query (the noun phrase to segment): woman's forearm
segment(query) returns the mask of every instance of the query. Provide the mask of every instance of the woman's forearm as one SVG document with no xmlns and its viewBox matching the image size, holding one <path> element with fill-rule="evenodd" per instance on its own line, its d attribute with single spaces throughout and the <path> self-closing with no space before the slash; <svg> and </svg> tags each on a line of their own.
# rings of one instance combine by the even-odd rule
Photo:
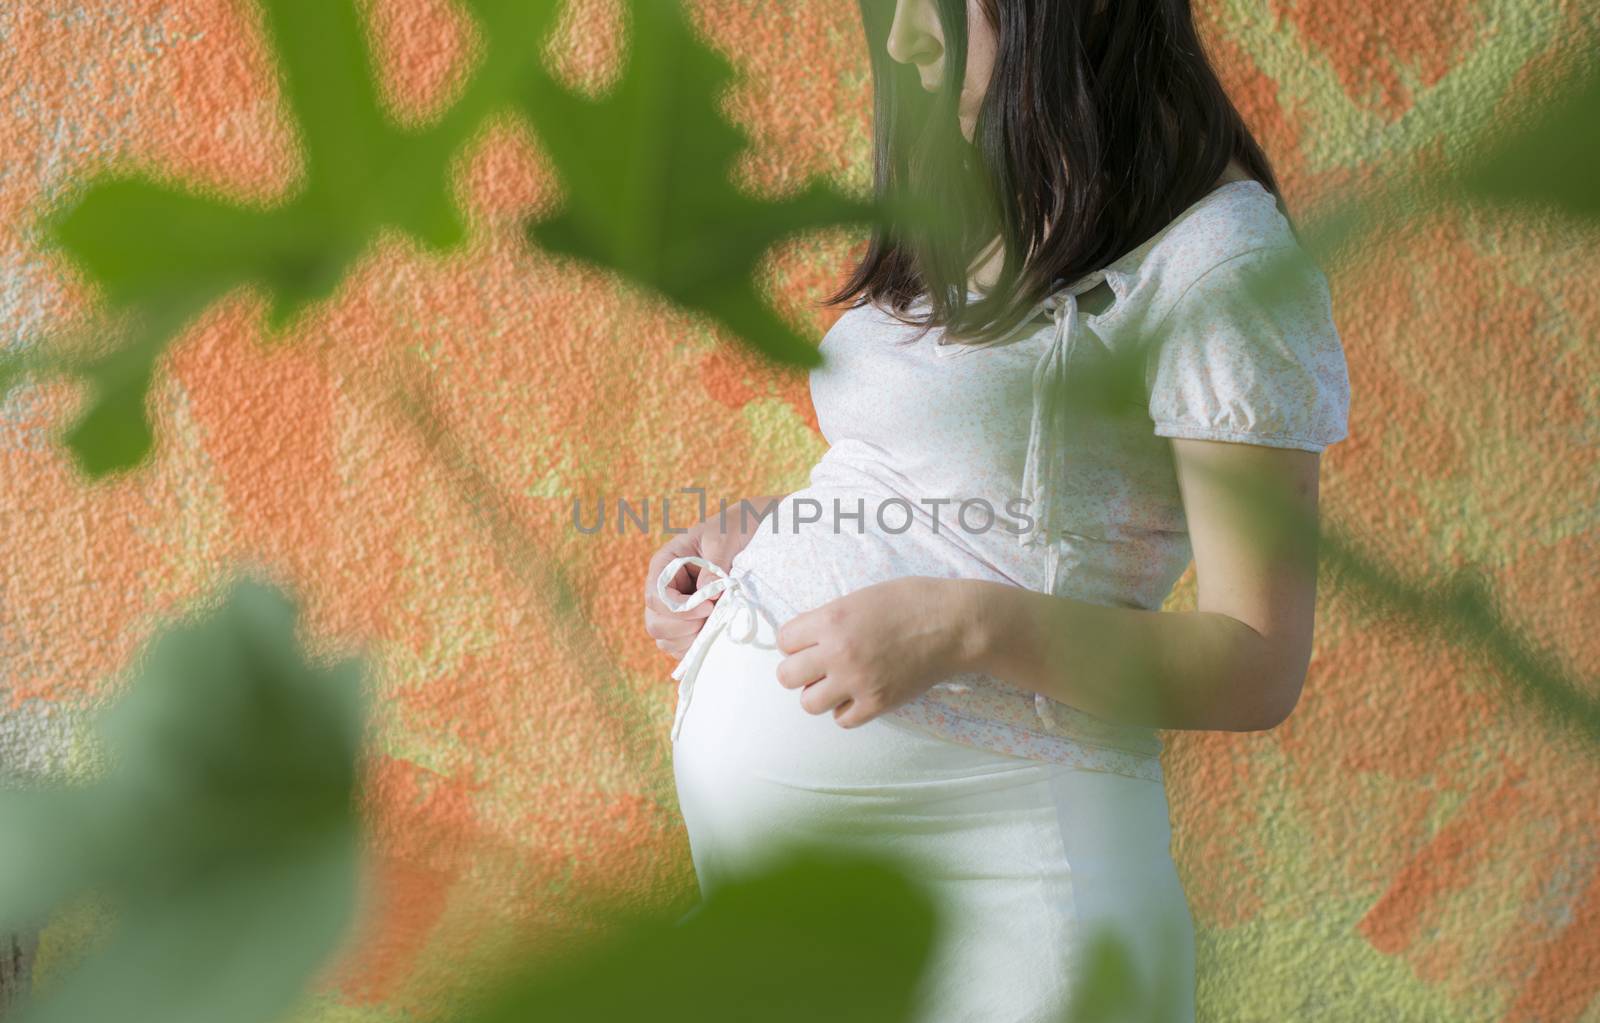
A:
<svg viewBox="0 0 1600 1023">
<path fill-rule="evenodd" d="M 1203 612 L 1176 613 L 1109 607 L 1005 584 L 973 580 L 955 580 L 963 667 L 1055 699 L 1111 722 L 1157 728 L 1246 731 L 1272 728 L 1288 715 L 1301 686 L 1259 632 L 1229 615 Z"/>
</svg>

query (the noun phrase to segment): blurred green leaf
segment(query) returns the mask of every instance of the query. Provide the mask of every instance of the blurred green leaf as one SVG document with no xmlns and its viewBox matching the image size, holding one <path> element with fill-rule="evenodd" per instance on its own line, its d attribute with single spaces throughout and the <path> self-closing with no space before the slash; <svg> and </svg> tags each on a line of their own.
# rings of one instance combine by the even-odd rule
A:
<svg viewBox="0 0 1600 1023">
<path fill-rule="evenodd" d="M 488 111 L 505 103 L 510 84 L 550 19 L 553 1 L 476 0 L 469 5 L 492 32 L 490 54 L 461 102 L 434 126 L 416 131 L 398 128 L 383 113 L 376 94 L 375 77 L 356 10 L 348 0 L 316 4 L 263 0 L 272 42 L 280 57 L 290 114 L 300 130 L 306 171 L 304 187 L 290 203 L 272 209 L 245 206 L 144 179 L 113 177 L 93 181 L 82 198 L 51 223 L 56 240 L 103 288 L 114 306 L 201 295 L 207 301 L 242 283 L 261 283 L 273 298 L 272 323 L 279 327 L 307 304 L 330 295 L 352 262 L 384 227 L 395 227 L 437 250 L 460 242 L 464 233 L 449 192 L 449 163 Z"/>
<path fill-rule="evenodd" d="M 931 898 L 894 864 L 812 849 L 797 849 L 766 871 L 712 891 L 682 922 L 642 918 L 619 920 L 603 942 L 510 974 L 459 1019 L 466 1023 L 524 1023 L 531 1019 L 603 1023 L 641 1019 L 711 1023 L 759 1020 L 769 1023 L 887 1023 L 911 1018 L 917 985 L 930 952 L 938 920 Z"/>
<path fill-rule="evenodd" d="M 1177 1023 L 1181 1020 L 1176 975 L 1159 967 L 1155 983 L 1142 982 L 1124 940 L 1109 928 L 1103 926 L 1091 932 L 1084 951 L 1082 982 L 1076 989 L 1063 1018 L 1063 1023 Z"/>
<path fill-rule="evenodd" d="M 1134 965 L 1124 944 L 1107 930 L 1095 936 L 1086 949 L 1084 982 L 1072 1000 L 1066 1019 L 1072 1023 L 1106 1023 L 1136 1020 L 1141 1001 Z"/>
<path fill-rule="evenodd" d="M 0 792 L 0 927 L 25 928 L 86 893 L 106 900 L 116 918 L 109 934 L 20 1017 L 23 1023 L 70 1023 L 114 1019 L 124 1023 L 257 1023 L 285 1011 L 336 946 L 353 911 L 359 840 L 352 797 L 361 722 L 359 661 L 319 669 L 304 662 L 295 638 L 295 608 L 275 590 L 243 580 L 213 615 L 159 635 L 132 686 L 99 720 L 109 766 L 103 777 L 85 787 Z"/>
<path fill-rule="evenodd" d="M 259 284 L 271 298 L 270 327 L 283 328 L 304 306 L 330 296 L 350 267 L 383 228 L 395 227 L 437 250 L 456 244 L 464 234 L 449 193 L 449 162 L 488 112 L 505 103 L 517 69 L 525 67 L 554 10 L 553 0 L 469 0 L 494 42 L 462 101 L 436 124 L 422 131 L 401 130 L 386 119 L 378 102 L 373 71 L 355 7 L 347 0 L 313 4 L 263 0 L 271 39 L 280 56 L 290 111 L 301 132 L 306 166 L 305 187 L 291 202 L 273 209 L 248 206 L 140 177 L 108 176 L 91 181 L 78 201 L 46 222 L 49 235 L 99 285 L 112 308 L 146 310 L 147 329 L 131 336 L 123 346 L 76 369 L 94 384 L 88 405 L 65 439 L 85 472 L 95 477 L 138 464 L 153 442 L 145 405 L 155 362 L 189 320 L 239 285 Z M 9 386 L 22 360 L 8 354 L 0 367 L 0 383 Z"/>
<path fill-rule="evenodd" d="M 719 116 L 716 103 L 733 76 L 726 59 L 697 39 L 677 0 L 636 0 L 629 4 L 632 52 L 622 79 L 602 98 L 593 101 L 567 92 L 540 70 L 525 93 L 525 107 L 561 174 L 567 201 L 557 216 L 528 226 L 529 238 L 542 247 L 615 270 L 721 322 L 755 348 L 784 363 L 813 367 L 822 361 L 817 350 L 772 312 L 759 293 L 756 277 L 759 259 L 777 240 L 802 229 L 873 219 L 872 210 L 816 182 L 790 200 L 765 201 L 742 194 L 729 179 L 736 157 L 748 144 L 743 134 Z"/>
<path fill-rule="evenodd" d="M 815 366 L 821 357 L 767 306 L 754 279 L 760 260 L 776 241 L 800 230 L 871 218 L 871 209 L 815 184 L 796 197 L 774 202 L 747 197 L 734 187 L 728 175 L 747 140 L 717 112 L 717 93 L 733 78 L 729 65 L 692 33 L 677 0 L 641 0 L 633 5 L 633 54 L 620 86 L 605 100 L 588 102 L 560 89 L 540 67 L 540 48 L 555 9 L 555 0 L 468 0 L 489 46 L 460 101 L 425 130 L 401 129 L 386 118 L 379 103 L 371 59 L 352 0 L 313 4 L 262 0 L 273 45 L 280 56 L 288 107 L 304 143 L 305 185 L 291 202 L 271 208 L 247 205 L 140 176 L 109 175 L 90 181 L 77 201 L 46 221 L 47 234 L 98 284 L 112 310 L 144 309 L 150 328 L 98 359 L 69 367 L 93 384 L 88 404 L 65 438 L 84 472 L 94 477 L 135 466 L 154 443 L 145 406 L 155 364 L 175 335 L 207 306 L 241 285 L 260 285 L 270 299 L 269 326 L 280 330 L 309 304 L 328 298 L 381 230 L 394 227 L 438 251 L 460 242 L 464 231 L 448 188 L 451 161 L 489 114 L 513 102 L 531 119 L 563 174 L 569 202 L 559 217 L 530 229 L 529 237 L 557 252 L 605 266 L 725 325 L 756 348 L 785 362 Z M 51 364 L 9 353 L 0 358 L 0 387 Z"/>
<path fill-rule="evenodd" d="M 1481 141 L 1458 183 L 1472 196 L 1498 202 L 1523 202 L 1547 206 L 1576 217 L 1591 220 L 1600 217 L 1600 188 L 1594 168 L 1600 167 L 1600 65 L 1591 59 L 1575 74 L 1562 81 L 1553 93 L 1525 105 L 1512 131 L 1495 130 Z"/>
</svg>

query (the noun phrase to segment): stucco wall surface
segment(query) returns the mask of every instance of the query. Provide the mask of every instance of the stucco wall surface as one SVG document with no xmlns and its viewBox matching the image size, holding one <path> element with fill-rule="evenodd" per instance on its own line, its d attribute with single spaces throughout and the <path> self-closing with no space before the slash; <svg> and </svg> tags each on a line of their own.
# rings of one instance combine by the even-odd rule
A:
<svg viewBox="0 0 1600 1023">
<path fill-rule="evenodd" d="M 524 246 L 519 223 L 555 186 L 534 135 L 507 120 L 463 154 L 456 182 L 472 240 L 442 259 L 386 243 L 291 338 L 268 347 L 258 298 L 243 293 L 214 308 L 173 347 L 153 386 L 158 449 L 136 473 L 88 485 L 54 438 L 82 396 L 60 381 L 20 387 L 0 410 L 0 765 L 15 773 L 71 778 L 90 762 L 83 713 L 112 691 L 161 618 L 190 606 L 247 559 L 302 594 L 312 634 L 330 649 L 364 646 L 381 670 L 367 800 L 379 852 L 356 950 L 326 977 L 308 1020 L 392 1020 L 433 1005 L 484 915 L 565 929 L 587 891 L 621 888 L 639 898 L 693 899 L 693 882 L 667 760 L 671 666 L 642 632 L 638 593 L 657 536 L 583 536 L 570 526 L 573 496 L 658 497 L 695 484 L 729 497 L 794 489 L 823 448 L 801 374 L 764 367 L 699 320 L 599 274 L 557 264 Z M 1271 734 L 1171 734 L 1167 762 L 1179 863 L 1200 927 L 1204 1019 L 1600 1021 L 1600 752 L 1565 737 L 1445 641 L 1368 614 L 1325 586 L 1315 655 L 1301 705 Z M 1483 564 L 1517 620 L 1576 673 L 1600 665 L 1600 437 L 1600 233 L 1513 213 L 1460 210 L 1392 226 L 1328 269 L 1353 380 L 1352 435 L 1324 458 L 1325 516 L 1410 574 Z M 79 275 L 42 245 L 36 223 L 94 169 L 127 166 L 265 201 L 291 191 L 300 169 L 259 21 L 241 0 L 11 0 L 0 11 L 0 340 L 17 345 L 79 315 L 94 298 Z M 1196 0 L 1221 72 L 1280 172 L 1291 209 L 1303 217 L 1357 188 L 1458 159 L 1463 140 L 1597 50 L 1600 13 L 1580 0 Z M 695 0 L 695 24 L 746 73 L 727 109 L 753 136 L 743 186 L 770 195 L 822 174 L 856 190 L 869 181 L 868 67 L 854 3 Z M 469 47 L 459 13 L 444 0 L 364 2 L 395 114 L 418 121 L 447 101 Z M 535 546 L 510 556 L 450 467 L 370 386 L 406 356 L 424 367 L 444 421 L 491 486 L 497 509 Z M 767 277 L 777 307 L 813 337 L 833 315 L 812 305 L 846 265 L 853 238 L 817 232 L 774 252 Z M 581 0 L 554 55 L 574 83 L 600 84 L 620 53 L 617 10 L 602 0 Z M 581 659 L 553 614 L 543 566 L 564 565 L 599 642 Z M 44 936 L 41 967 L 77 933 L 70 920 Z M 1192 575 L 1172 595 L 1173 610 L 1192 605 Z"/>
</svg>

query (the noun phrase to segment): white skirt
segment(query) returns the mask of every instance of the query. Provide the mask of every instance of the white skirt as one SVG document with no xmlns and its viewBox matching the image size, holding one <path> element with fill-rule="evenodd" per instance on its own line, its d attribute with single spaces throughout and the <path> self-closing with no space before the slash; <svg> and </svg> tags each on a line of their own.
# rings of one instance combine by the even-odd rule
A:
<svg viewBox="0 0 1600 1023">
<path fill-rule="evenodd" d="M 751 643 L 722 632 L 706 646 L 672 751 L 677 789 L 701 892 L 759 868 L 793 841 L 897 858 L 937 898 L 944 921 L 919 996 L 919 1023 L 1057 1023 L 1077 986 L 1084 939 L 1106 928 L 1123 942 L 1143 988 L 1168 985 L 1177 1023 L 1194 1021 L 1194 935 L 1192 918 L 1170 852 L 1170 826 L 1164 786 L 1155 782 L 1020 758 L 957 744 L 887 716 L 844 730 L 828 714 L 810 715 L 774 675 L 782 654 L 772 647 L 772 627 L 763 618 Z"/>
</svg>

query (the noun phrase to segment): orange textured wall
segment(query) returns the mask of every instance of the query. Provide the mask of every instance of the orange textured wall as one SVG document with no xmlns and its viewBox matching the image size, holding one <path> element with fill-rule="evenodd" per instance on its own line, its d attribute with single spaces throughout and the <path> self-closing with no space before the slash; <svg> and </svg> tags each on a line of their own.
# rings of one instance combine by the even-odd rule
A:
<svg viewBox="0 0 1600 1023">
<path fill-rule="evenodd" d="M 641 631 L 638 593 L 655 536 L 581 536 L 569 526 L 574 495 L 659 496 L 695 484 L 729 496 L 794 488 L 822 448 L 802 376 L 761 366 L 696 319 L 596 274 L 554 264 L 522 245 L 518 223 L 554 190 L 534 136 L 504 121 L 459 161 L 458 195 L 473 224 L 471 244 L 442 259 L 393 243 L 369 253 L 345 287 L 281 345 L 267 346 L 256 296 L 238 294 L 181 337 L 156 379 L 157 453 L 134 474 L 87 486 L 53 437 L 82 397 L 74 385 L 28 384 L 7 397 L 1 415 L 0 766 L 63 778 L 85 770 L 84 712 L 112 691 L 160 619 L 206 597 L 244 559 L 300 592 L 319 644 L 370 651 L 380 687 L 367 797 L 378 850 L 358 949 L 327 976 L 308 1020 L 387 1020 L 433 1004 L 486 918 L 568 929 L 584 892 L 619 887 L 637 899 L 692 900 L 694 883 L 672 790 L 666 733 L 673 700 L 667 663 Z M 1211 1019 L 1600 1021 L 1600 752 L 1561 737 L 1459 651 L 1364 612 L 1335 587 L 1324 587 L 1315 659 L 1300 708 L 1272 734 L 1171 736 L 1167 759 L 1180 865 L 1201 927 L 1202 1010 Z M 1409 572 L 1486 565 L 1513 615 L 1576 672 L 1599 665 L 1600 493 L 1599 234 L 1481 209 L 1438 213 L 1370 239 L 1329 270 L 1354 384 L 1351 436 L 1324 459 L 1327 518 Z M 94 297 L 74 271 L 42 247 L 36 222 L 95 168 L 127 166 L 266 200 L 293 189 L 299 169 L 254 7 L 238 0 L 19 1 L 0 6 L 0 330 L 15 345 L 78 317 Z M 1596 50 L 1600 15 L 1579 0 L 1198 0 L 1219 68 L 1282 175 L 1291 209 L 1304 216 L 1360 187 L 1458 159 L 1463 140 Z M 853 3 L 698 0 L 695 22 L 747 75 L 727 105 L 755 142 L 740 170 L 747 188 L 778 194 L 821 174 L 858 190 L 869 180 L 866 55 Z M 395 116 L 421 120 L 447 102 L 469 51 L 469 32 L 447 0 L 365 0 Z M 460 473 L 381 399 L 385 372 L 421 368 L 447 425 L 489 485 L 493 510 L 532 544 L 510 549 L 460 487 Z M 815 337 L 831 322 L 813 303 L 845 265 L 851 237 L 809 235 L 773 254 L 768 277 L 777 306 Z M 620 51 L 614 2 L 578 0 L 551 56 L 575 85 L 602 86 Z M 553 617 L 551 566 L 563 566 L 596 633 L 587 647 Z M 1170 606 L 1193 599 L 1187 578 Z"/>
</svg>

